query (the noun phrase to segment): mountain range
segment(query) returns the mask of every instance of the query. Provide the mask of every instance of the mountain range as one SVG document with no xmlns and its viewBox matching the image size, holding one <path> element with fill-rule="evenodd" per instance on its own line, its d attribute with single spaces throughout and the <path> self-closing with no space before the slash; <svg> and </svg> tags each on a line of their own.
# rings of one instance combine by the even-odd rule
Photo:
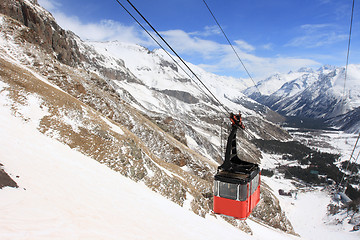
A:
<svg viewBox="0 0 360 240">
<path fill-rule="evenodd" d="M 40 6 L 36 0 L 3 0 L 0 4 L 0 87 L 1 107 L 41 133 L 141 184 L 166 198 L 204 218 L 210 216 L 220 219 L 212 213 L 212 181 L 218 165 L 222 163 L 223 151 L 230 125 L 228 119 L 228 112 L 242 112 L 246 131 L 238 134 L 239 157 L 247 161 L 260 163 L 264 156 L 251 140 L 255 138 L 284 141 L 292 140 L 290 134 L 279 126 L 278 122 L 285 121 L 284 117 L 269 108 L 290 116 L 304 113 L 306 117 L 324 118 L 337 125 L 347 122 L 340 126 L 347 131 L 356 131 L 359 97 L 356 86 L 357 66 L 350 65 L 348 84 L 354 87 L 352 91 L 347 93 L 349 102 L 340 107 L 338 99 L 324 106 L 333 95 L 339 97 L 341 68 L 325 68 L 317 71 L 303 69 L 293 73 L 275 75 L 259 83 L 257 87 L 263 95 L 259 95 L 247 80 L 221 76 L 207 72 L 191 63 L 187 63 L 219 101 L 215 100 L 190 74 L 183 71 L 181 65 L 176 63 L 162 50 L 151 50 L 132 43 L 114 42 L 94 42 L 84 41 L 74 34 L 61 28 L 50 13 Z M 294 235 L 295 231 L 272 190 L 266 184 L 262 184 L 261 200 L 251 218 L 255 221 Z M 226 221 L 248 233 L 253 231 L 246 222 L 224 217 Z M 318 91 L 313 97 L 316 101 L 309 107 L 303 106 L 312 91 Z M 272 103 L 267 107 L 260 103 L 266 98 Z M 325 115 L 322 108 L 328 109 L 329 113 Z M 355 116 L 345 117 L 344 113 Z M 322 106 L 318 111 L 310 111 Z"/>
<path fill-rule="evenodd" d="M 133 44 L 116 42 L 100 43 L 83 41 L 73 33 L 62 29 L 49 12 L 44 9 L 34 0 L 5 0 L 0 3 L 0 65 L 1 92 L 4 96 L 2 107 L 9 107 L 13 115 L 34 126 L 38 131 L 107 166 L 134 181 L 143 183 L 149 188 L 181 206 L 185 204 L 191 211 L 200 216 L 212 215 L 212 181 L 218 165 L 222 162 L 223 148 L 227 135 L 229 124 L 227 111 L 242 111 L 248 132 L 239 132 L 239 156 L 248 161 L 260 162 L 261 153 L 251 141 L 253 137 L 284 140 L 291 139 L 290 135 L 268 119 L 279 117 L 276 113 L 242 94 L 235 89 L 247 87 L 233 78 L 217 76 L 188 63 L 221 102 L 220 104 L 186 74 L 160 50 L 150 51 L 143 47 Z M 262 192 L 263 200 L 259 205 L 254 216 L 259 221 L 289 233 L 294 233 L 293 229 L 275 196 L 268 187 L 264 186 Z M 230 223 L 247 232 L 252 232 L 245 222 L 226 219 Z"/>
<path fill-rule="evenodd" d="M 345 67 L 324 66 L 315 71 L 310 68 L 302 68 L 295 72 L 290 72 L 286 74 L 275 74 L 264 80 L 259 82 L 257 85 L 243 90 L 243 93 L 255 100 L 269 107 L 273 110 L 285 116 L 294 118 L 295 117 L 309 120 L 310 119 L 321 120 L 325 129 L 325 125 L 351 133 L 360 133 L 360 120 L 357 116 L 360 110 L 360 65 L 350 64 L 345 72 Z"/>
</svg>

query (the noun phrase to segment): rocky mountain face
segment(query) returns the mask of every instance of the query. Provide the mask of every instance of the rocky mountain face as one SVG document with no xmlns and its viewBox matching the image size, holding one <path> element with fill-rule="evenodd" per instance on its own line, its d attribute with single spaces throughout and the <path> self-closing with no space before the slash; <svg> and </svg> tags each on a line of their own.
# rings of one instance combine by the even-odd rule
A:
<svg viewBox="0 0 360 240">
<path fill-rule="evenodd" d="M 261 94 L 253 87 L 245 90 L 244 93 L 257 101 L 266 105 L 273 110 L 286 116 L 328 120 L 355 111 L 360 105 L 360 86 L 359 82 L 360 65 L 349 65 L 347 75 L 347 79 L 345 82 L 345 68 L 337 67 L 325 66 L 315 71 L 311 69 L 301 69 L 296 72 L 291 72 L 287 74 L 276 74 L 260 82 L 257 87 L 260 89 Z M 359 118 L 342 118 L 347 122 L 328 121 L 328 123 L 336 124 L 334 126 L 348 132 L 359 132 L 352 126 L 359 125 Z"/>
<path fill-rule="evenodd" d="M 80 61 L 85 60 L 86 57 L 80 53 L 75 41 L 73 41 L 73 34 L 62 29 L 58 25 L 52 15 L 43 9 L 38 5 L 36 0 L 28 1 L 23 1 L 3 0 L 0 4 L 0 13 L 10 17 L 13 19 L 18 21 L 22 24 L 32 30 L 25 34 L 24 32 L 22 37 L 28 42 L 40 47 L 49 54 L 54 54 L 59 61 L 65 64 L 72 66 L 77 65 Z"/>
<path fill-rule="evenodd" d="M 223 151 L 222 146 L 226 138 L 226 116 L 218 103 L 204 94 L 203 90 L 186 75 L 159 50 L 150 51 L 140 46 L 115 42 L 111 43 L 85 43 L 74 34 L 60 28 L 51 15 L 33 0 L 5 0 L 0 3 L 0 93 L 6 105 L 11 107 L 13 114 L 22 119 L 27 124 L 34 124 L 39 131 L 100 162 L 137 182 L 142 182 L 155 191 L 182 206 L 189 206 L 190 210 L 203 217 L 207 214 L 212 214 L 212 181 L 218 165 L 222 160 Z M 207 73 L 201 69 L 192 66 L 229 111 L 242 111 L 248 132 L 238 133 L 240 157 L 248 161 L 259 162 L 262 154 L 249 139 L 254 138 L 286 140 L 290 138 L 289 134 L 265 119 L 278 118 L 274 112 L 246 97 L 235 89 L 237 81 Z M 262 195 L 267 196 L 267 201 L 261 201 L 256 210 L 255 218 L 269 225 L 290 233 L 294 232 L 290 223 L 281 209 L 277 201 L 268 188 L 263 188 Z M 228 221 L 246 231 L 252 232 L 245 222 L 228 219 Z M 29 118 L 29 110 L 36 113 L 37 119 Z M 267 221 L 270 213 L 277 220 Z"/>
<path fill-rule="evenodd" d="M 360 120 L 359 122 L 360 116 L 360 107 L 357 108 L 347 113 L 330 119 L 326 121 L 326 123 L 333 126 L 337 126 L 340 130 L 353 133 L 360 133 Z"/>
</svg>

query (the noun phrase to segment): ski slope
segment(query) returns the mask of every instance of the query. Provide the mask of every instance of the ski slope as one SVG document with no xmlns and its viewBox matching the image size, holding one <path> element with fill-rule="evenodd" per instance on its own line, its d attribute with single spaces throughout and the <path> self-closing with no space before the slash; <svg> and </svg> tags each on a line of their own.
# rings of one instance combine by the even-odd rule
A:
<svg viewBox="0 0 360 240">
<path fill-rule="evenodd" d="M 355 232 L 351 231 L 354 226 L 346 221 L 342 224 L 335 224 L 334 219 L 341 219 L 347 216 L 327 216 L 327 207 L 331 200 L 331 196 L 321 188 L 302 188 L 295 197 L 281 196 L 277 191 L 278 189 L 282 189 L 286 192 L 293 190 L 297 190 L 295 186 L 291 184 L 291 180 L 283 179 L 270 178 L 263 176 L 262 181 L 269 185 L 274 191 L 274 193 L 279 200 L 282 208 L 291 222 L 297 234 L 301 235 L 301 239 L 316 240 L 320 240 L 324 239 L 329 240 L 340 240 L 338 239 L 355 240 L 360 239 L 360 232 Z"/>
<path fill-rule="evenodd" d="M 7 187 L 0 190 L 0 240 L 34 239 L 38 240 L 47 239 L 87 239 L 158 239 L 220 239 L 225 237 L 232 239 L 298 239 L 296 237 L 265 227 L 253 222 L 249 221 L 256 232 L 253 236 L 245 233 L 230 225 L 222 220 L 209 216 L 202 218 L 153 192 L 141 183 L 136 183 L 90 158 L 85 156 L 63 144 L 40 133 L 31 119 L 26 122 L 12 115 L 5 100 L 2 96 L 0 104 L 0 158 L 5 170 L 20 186 L 16 189 Z M 33 113 L 37 111 L 29 111 L 29 116 Z"/>
</svg>

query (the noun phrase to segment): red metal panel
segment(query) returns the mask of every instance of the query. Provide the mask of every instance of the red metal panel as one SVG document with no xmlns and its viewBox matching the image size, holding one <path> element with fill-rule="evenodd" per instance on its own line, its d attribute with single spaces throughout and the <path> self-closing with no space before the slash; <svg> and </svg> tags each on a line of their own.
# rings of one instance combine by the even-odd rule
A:
<svg viewBox="0 0 360 240">
<path fill-rule="evenodd" d="M 214 197 L 214 202 L 213 209 L 216 214 L 221 214 L 234 217 L 240 219 L 246 219 L 248 216 L 248 201 L 238 201 L 230 199 L 223 198 L 215 196 Z"/>
<path fill-rule="evenodd" d="M 260 185 L 259 185 L 253 194 L 250 196 L 249 201 L 250 209 L 249 207 L 249 212 L 251 213 L 253 209 L 257 205 L 260 200 Z"/>
<path fill-rule="evenodd" d="M 218 197 L 219 196 L 214 196 L 214 200 L 213 207 L 214 213 L 229 216 L 231 216 L 238 219 L 246 219 L 251 213 L 253 209 L 258 203 L 260 200 L 260 186 L 258 186 L 258 187 L 254 193 L 245 201 L 238 201 L 230 199 Z"/>
</svg>

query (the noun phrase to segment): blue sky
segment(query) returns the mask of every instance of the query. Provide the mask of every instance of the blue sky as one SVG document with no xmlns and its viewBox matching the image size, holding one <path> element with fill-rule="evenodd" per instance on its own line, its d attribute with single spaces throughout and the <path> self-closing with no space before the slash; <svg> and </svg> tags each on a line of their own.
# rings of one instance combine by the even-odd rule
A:
<svg viewBox="0 0 360 240">
<path fill-rule="evenodd" d="M 210 0 L 205 0 L 211 9 L 254 79 L 259 80 L 277 72 L 286 72 L 304 67 L 310 67 L 317 68 L 326 64 L 341 66 L 346 65 L 346 56 L 351 13 L 352 0 Z M 185 60 L 200 66 L 209 71 L 221 75 L 247 78 L 247 75 L 210 14 L 202 0 L 130 0 L 150 22 Z M 96 0 L 38 0 L 39 4 L 49 10 L 63 28 L 71 30 L 84 39 L 99 41 L 110 41 L 115 40 L 136 43 L 152 49 L 158 47 L 119 5 L 115 0 L 100 1 Z M 349 63 L 360 64 L 360 1 L 356 0 Z M 125 0 L 119 0 L 140 20 Z"/>
</svg>

